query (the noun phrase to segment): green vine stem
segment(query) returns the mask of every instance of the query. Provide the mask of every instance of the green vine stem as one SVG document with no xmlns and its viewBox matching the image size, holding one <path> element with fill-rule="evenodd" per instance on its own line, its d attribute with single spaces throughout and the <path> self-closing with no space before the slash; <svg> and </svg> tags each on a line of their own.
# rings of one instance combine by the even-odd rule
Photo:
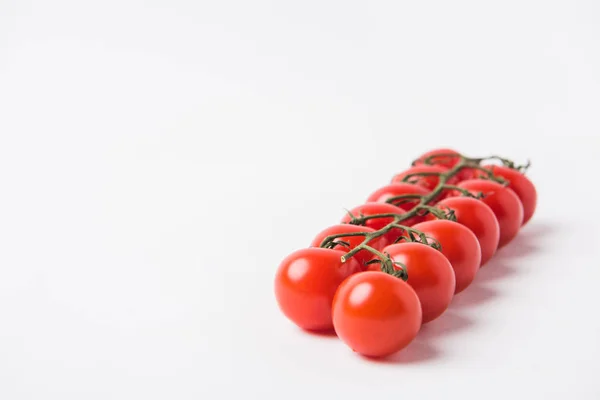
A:
<svg viewBox="0 0 600 400">
<path fill-rule="evenodd" d="M 389 257 L 389 254 L 385 254 L 369 246 L 366 246 L 366 249 L 372 252 L 380 258 L 378 259 L 373 259 L 366 264 L 380 263 L 380 270 L 391 275 L 401 279 L 405 281 L 408 279 L 407 268 L 404 264 L 400 262 L 394 261 Z M 394 266 L 398 266 L 400 269 L 397 270 Z"/>
<path fill-rule="evenodd" d="M 449 185 L 445 184 L 447 185 L 443 185 L 443 189 L 446 190 L 454 190 L 460 192 L 462 196 L 470 197 L 478 199 L 482 198 L 485 196 L 481 193 L 479 193 L 475 195 L 468 190 L 455 185 Z"/>
<path fill-rule="evenodd" d="M 408 233 L 413 242 L 417 240 L 413 235 L 417 235 L 422 243 L 430 245 L 436 249 L 439 245 L 435 243 L 430 243 L 432 239 L 427 237 L 424 233 L 414 228 L 396 223 L 389 223 L 386 227 L 374 232 L 356 232 L 342 233 L 330 235 L 324 238 L 319 247 L 329 248 L 333 243 L 338 244 L 344 244 L 345 242 L 340 241 L 334 242 L 334 240 L 342 237 L 359 236 L 370 237 L 369 241 L 384 235 L 393 229 L 400 229 Z M 364 216 L 360 218 L 353 219 L 349 224 L 360 225 L 365 221 L 372 218 L 388 218 L 392 217 L 396 219 L 401 219 L 404 214 L 378 214 L 371 216 Z M 352 250 L 346 255 L 346 259 L 357 253 L 360 249 L 357 251 Z"/>
<path fill-rule="evenodd" d="M 430 212 L 439 217 L 455 218 L 453 211 L 447 212 L 428 205 L 445 190 L 455 190 L 466 196 L 481 198 L 481 193 L 474 195 L 468 190 L 446 183 L 464 168 L 470 168 L 485 171 L 488 179 L 505 182 L 490 171 L 480 166 L 481 161 L 494 159 L 500 161 L 506 166 L 521 171 L 529 168 L 529 162 L 523 166 L 518 166 L 510 160 L 495 155 L 482 158 L 470 158 L 460 154 L 452 153 L 443 153 L 430 156 L 422 160 L 415 160 L 413 165 L 418 161 L 431 165 L 436 158 L 460 158 L 459 162 L 446 172 L 426 172 L 410 174 L 403 179 L 405 180 L 415 176 L 429 176 L 434 175 L 439 177 L 438 185 L 427 195 L 402 195 L 390 198 L 386 202 L 394 204 L 394 202 L 413 199 L 418 199 L 419 204 L 407 212 L 400 214 L 388 213 L 356 217 L 352 215 L 351 224 L 362 225 L 369 220 L 379 218 L 393 218 L 392 222 L 374 232 L 358 232 L 337 234 L 326 237 L 321 243 L 321 247 L 325 247 L 331 244 L 336 238 L 352 236 L 364 236 L 363 242 L 342 256 L 340 261 L 344 262 L 362 250 L 366 250 L 372 253 L 381 260 L 381 270 L 404 280 L 408 280 L 408 274 L 405 266 L 394 262 L 389 256 L 375 249 L 369 245 L 370 241 L 387 233 L 393 229 L 403 229 L 409 236 L 401 236 L 400 240 L 417 241 L 441 250 L 439 243 L 432 241 L 422 232 L 410 227 L 401 225 L 402 221 L 418 216 L 422 216 L 423 212 Z M 402 269 L 396 270 L 393 265 L 397 265 Z"/>
<path fill-rule="evenodd" d="M 350 232 L 348 233 L 343 233 L 331 235 L 324 238 L 320 245 L 320 247 L 328 247 L 328 245 L 332 243 L 335 239 L 343 237 L 358 236 L 366 236 L 370 233 L 366 232 Z"/>
<path fill-rule="evenodd" d="M 419 161 L 424 163 L 430 165 L 434 164 L 434 160 L 441 158 L 459 158 L 470 163 L 472 168 L 473 167 L 477 168 L 482 161 L 492 160 L 496 160 L 501 162 L 505 166 L 509 168 L 515 169 L 524 174 L 531 165 L 530 159 L 526 164 L 522 165 L 517 164 L 511 160 L 502 157 L 497 155 L 493 155 L 485 157 L 475 158 L 467 157 L 463 155 L 456 153 L 441 153 L 433 155 L 429 156 L 423 159 L 418 159 L 413 161 L 411 165 L 415 166 Z"/>
<path fill-rule="evenodd" d="M 426 205 L 418 205 L 419 211 L 424 211 L 423 213 L 417 215 L 423 216 L 429 213 L 433 214 L 436 218 L 441 219 L 445 219 L 453 221 L 456 221 L 456 216 L 454 210 L 450 209 L 444 210 L 440 208 L 432 206 Z"/>
<path fill-rule="evenodd" d="M 482 161 L 491 160 L 496 160 L 501 162 L 505 166 L 512 169 L 515 169 L 524 174 L 531 165 L 530 159 L 523 165 L 518 165 L 511 160 L 495 155 L 486 157 L 480 158 L 470 158 L 467 159 L 477 164 L 481 163 Z"/>
<path fill-rule="evenodd" d="M 439 176 L 443 173 L 441 172 L 427 171 L 429 172 L 421 172 L 413 173 L 405 175 L 402 179 L 403 182 L 410 183 L 415 183 L 419 181 L 417 180 L 411 180 L 411 178 L 426 176 Z"/>
<path fill-rule="evenodd" d="M 411 200 L 420 200 L 423 196 L 424 195 L 416 194 L 404 194 L 402 195 L 394 196 L 387 199 L 386 202 L 394 205 L 401 206 L 402 204 L 411 202 Z"/>
</svg>

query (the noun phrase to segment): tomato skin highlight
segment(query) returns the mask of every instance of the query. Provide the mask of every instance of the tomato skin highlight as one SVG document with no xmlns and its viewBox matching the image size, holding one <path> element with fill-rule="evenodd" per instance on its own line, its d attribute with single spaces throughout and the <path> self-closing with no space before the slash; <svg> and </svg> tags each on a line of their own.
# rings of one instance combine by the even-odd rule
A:
<svg viewBox="0 0 600 400">
<path fill-rule="evenodd" d="M 479 243 L 474 233 L 465 226 L 455 222 L 447 220 L 435 220 L 421 223 L 414 226 L 414 229 L 418 229 L 439 242 L 441 246 L 441 252 L 448 260 L 451 264 L 455 274 L 456 282 L 455 293 L 459 293 L 471 284 L 478 270 L 481 263 L 481 251 Z"/>
<path fill-rule="evenodd" d="M 497 219 L 492 209 L 483 202 L 473 198 L 463 197 L 451 197 L 438 202 L 436 206 L 446 211 L 453 210 L 458 223 L 467 227 L 474 233 L 479 242 L 481 250 L 481 267 L 493 257 L 498 247 L 500 235 L 500 227 Z M 435 220 L 437 219 L 433 214 L 429 213 L 425 218 L 427 220 Z"/>
<path fill-rule="evenodd" d="M 287 318 L 303 329 L 317 331 L 327 331 L 333 328 L 331 309 L 333 298 L 338 287 L 349 275 L 362 271 L 359 264 L 353 257 L 342 264 L 340 257 L 346 253 L 338 250 L 320 248 L 309 248 L 296 251 L 286 257 L 281 263 L 277 271 L 275 279 L 275 294 L 279 307 Z"/>
<path fill-rule="evenodd" d="M 458 186 L 468 190 L 473 194 L 484 193 L 485 197 L 479 200 L 490 206 L 498 221 L 500 229 L 500 236 L 498 249 L 509 243 L 518 233 L 523 221 L 523 206 L 517 195 L 511 189 L 493 181 L 480 179 L 474 179 L 460 182 Z M 453 192 L 453 195 L 461 196 L 459 192 Z"/>
<path fill-rule="evenodd" d="M 408 183 L 393 183 L 382 187 L 373 192 L 367 199 L 367 202 L 376 202 L 385 203 L 387 199 L 397 196 L 409 194 L 416 194 L 424 196 L 429 194 L 431 191 L 422 186 Z M 420 202 L 417 200 L 411 200 L 399 206 L 408 211 L 409 211 L 416 206 Z"/>
<path fill-rule="evenodd" d="M 422 315 L 420 302 L 416 293 L 407 283 L 398 278 L 382 272 L 367 271 L 350 276 L 339 287 L 335 295 L 332 309 L 334 329 L 339 337 L 356 352 L 369 357 L 384 357 L 399 351 L 408 345 L 416 336 L 421 326 Z"/>
<path fill-rule="evenodd" d="M 367 202 L 354 208 L 350 211 L 355 217 L 359 217 L 361 213 L 365 216 L 369 216 L 379 214 L 402 214 L 406 213 L 405 209 L 388 203 Z M 366 226 L 375 230 L 379 230 L 393 221 L 394 217 L 386 217 L 384 218 L 378 218 L 367 220 L 365 223 Z M 385 245 L 392 243 L 403 234 L 403 230 L 398 228 L 394 228 L 380 238 L 384 239 L 379 242 L 380 246 L 385 247 Z M 350 214 L 345 214 L 341 221 L 344 224 L 350 223 L 351 219 Z"/>
<path fill-rule="evenodd" d="M 454 295 L 456 283 L 455 274 L 450 262 L 441 252 L 421 243 L 412 242 L 394 244 L 384 248 L 383 252 L 389 254 L 392 259 L 405 265 L 408 276 L 407 282 L 413 289 L 419 298 L 422 309 L 422 323 L 430 322 L 441 315 L 448 307 Z M 380 264 L 371 264 L 369 269 L 380 268 Z"/>
<path fill-rule="evenodd" d="M 319 247 L 320 245 L 327 236 L 345 233 L 366 232 L 370 233 L 376 231 L 370 227 L 348 224 L 337 224 L 329 227 L 322 231 L 315 237 L 311 243 L 310 247 Z M 347 242 L 351 246 L 349 247 L 339 244 L 334 247 L 335 250 L 339 250 L 346 253 L 353 249 L 364 241 L 364 236 L 347 236 L 334 239 L 334 242 L 339 240 Z M 367 250 L 361 250 L 353 256 L 359 263 L 363 269 L 366 269 L 365 263 L 373 258 L 373 254 Z M 388 242 L 385 237 L 379 237 L 370 241 L 368 245 L 380 251 Z"/>
<path fill-rule="evenodd" d="M 504 178 L 510 182 L 508 187 L 514 191 L 523 205 L 523 219 L 522 226 L 526 224 L 532 217 L 535 211 L 537 203 L 537 192 L 533 183 L 523 174 L 517 170 L 505 166 L 489 165 L 484 165 L 483 167 L 490 170 L 495 175 Z M 483 175 L 483 171 L 479 171 L 479 174 Z"/>
</svg>

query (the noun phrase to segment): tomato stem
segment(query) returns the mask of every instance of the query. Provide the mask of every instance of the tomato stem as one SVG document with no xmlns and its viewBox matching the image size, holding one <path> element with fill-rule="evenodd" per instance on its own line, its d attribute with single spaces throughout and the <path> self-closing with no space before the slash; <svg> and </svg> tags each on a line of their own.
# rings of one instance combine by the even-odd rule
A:
<svg viewBox="0 0 600 400">
<path fill-rule="evenodd" d="M 379 257 L 378 263 L 379 261 L 381 264 L 381 271 L 389 274 L 399 278 L 405 281 L 408 279 L 407 269 L 406 266 L 402 263 L 392 260 L 388 254 L 385 254 L 367 245 L 364 245 L 364 249 L 369 251 Z M 342 262 L 345 262 L 349 257 L 342 256 Z M 397 271 L 393 265 L 397 265 L 401 268 Z"/>
<path fill-rule="evenodd" d="M 425 233 L 416 229 L 397 224 L 395 224 L 392 226 L 405 230 L 409 235 L 410 241 L 418 241 L 422 243 L 430 246 L 438 250 L 441 250 L 441 246 L 437 241 L 433 241 L 432 238 L 427 237 Z M 416 240 L 412 234 L 419 236 L 419 240 Z M 431 242 L 430 241 L 431 238 Z"/>
<path fill-rule="evenodd" d="M 334 240 L 341 237 L 358 236 L 366 236 L 370 233 L 368 232 L 350 232 L 346 233 L 342 233 L 330 235 L 324 238 L 319 247 L 327 247 Z"/>
<path fill-rule="evenodd" d="M 490 160 L 497 160 L 501 162 L 505 166 L 509 168 L 515 169 L 524 174 L 531 165 L 530 159 L 523 165 L 519 165 L 514 162 L 513 161 L 496 155 L 486 157 L 480 158 L 467 158 L 467 160 L 471 161 L 477 164 L 481 163 L 481 161 Z"/>
<path fill-rule="evenodd" d="M 524 174 L 531 164 L 529 159 L 526 164 L 522 165 L 517 164 L 511 160 L 497 155 L 493 155 L 485 157 L 474 158 L 465 156 L 461 154 L 455 153 L 439 153 L 427 157 L 423 159 L 418 159 L 413 161 L 411 165 L 415 166 L 419 162 L 429 165 L 435 164 L 434 160 L 438 159 L 447 158 L 453 159 L 458 158 L 462 161 L 469 162 L 471 167 L 478 166 L 482 161 L 491 160 L 496 160 L 501 162 L 505 166 L 510 168 L 515 169 Z"/>
<path fill-rule="evenodd" d="M 421 215 L 425 216 L 428 212 L 432 214 L 439 219 L 447 219 L 452 221 L 456 221 L 456 217 L 454 211 L 449 209 L 446 211 L 440 208 L 434 206 L 426 205 L 420 205 L 416 207 L 421 210 L 426 212 Z"/>
<path fill-rule="evenodd" d="M 468 158 L 457 153 L 438 153 L 440 154 L 435 154 L 427 157 L 423 159 L 419 159 L 415 160 L 410 165 L 414 166 L 419 162 L 423 162 L 424 164 L 433 165 L 433 161 L 437 158 L 459 158 L 463 160 L 468 160 Z"/>
<path fill-rule="evenodd" d="M 387 213 L 381 213 L 383 214 L 378 214 L 356 217 L 352 216 L 352 218 L 349 224 L 358 225 L 362 225 L 367 221 L 372 219 L 385 218 L 400 218 L 405 214 Z"/>
<path fill-rule="evenodd" d="M 460 192 L 462 196 L 469 197 L 479 199 L 483 197 L 483 193 L 480 192 L 476 194 L 474 194 L 468 190 L 455 185 L 444 185 L 443 189 L 448 190 L 452 190 Z"/>
<path fill-rule="evenodd" d="M 488 179 L 504 185 L 506 185 L 509 183 L 505 179 L 499 176 L 495 176 L 492 171 L 488 168 L 483 167 L 479 165 L 474 165 L 469 167 L 469 168 L 473 169 L 478 170 L 486 174 L 486 178 Z"/>
<path fill-rule="evenodd" d="M 401 205 L 402 203 L 406 203 L 412 199 L 417 200 L 419 200 L 424 196 L 420 194 L 401 194 L 403 195 L 394 196 L 387 199 L 386 198 L 386 203 L 392 204 L 395 205 Z"/>
<path fill-rule="evenodd" d="M 422 176 L 439 176 L 443 174 L 442 172 L 426 171 L 422 171 L 424 172 L 418 172 L 412 173 L 405 175 L 402 179 L 403 182 L 409 183 L 413 183 L 415 181 L 410 181 L 410 179 L 415 177 Z"/>
<path fill-rule="evenodd" d="M 382 271 L 407 281 L 408 275 L 405 266 L 401 265 L 402 269 L 397 271 L 394 267 L 395 262 L 387 255 L 368 245 L 370 241 L 387 233 L 391 230 L 397 228 L 404 230 L 409 236 L 402 235 L 399 240 L 405 239 L 411 241 L 417 241 L 441 250 L 441 245 L 436 240 L 427 237 L 425 233 L 410 227 L 400 224 L 401 222 L 414 217 L 421 216 L 423 211 L 431 213 L 439 218 L 456 220 L 453 210 L 446 211 L 429 205 L 434 200 L 445 190 L 455 190 L 466 196 L 478 198 L 484 197 L 482 193 L 474 195 L 466 189 L 446 183 L 464 168 L 468 168 L 485 171 L 487 178 L 497 182 L 506 183 L 503 179 L 496 176 L 489 170 L 480 165 L 481 161 L 493 159 L 501 161 L 506 166 L 522 171 L 526 170 L 530 165 L 529 161 L 523 166 L 518 166 L 510 160 L 497 156 L 493 156 L 481 158 L 471 158 L 455 153 L 442 153 L 427 157 L 422 160 L 414 160 L 413 165 L 418 161 L 433 165 L 433 160 L 437 158 L 458 158 L 459 160 L 452 168 L 445 172 L 424 172 L 409 174 L 404 177 L 402 181 L 407 181 L 411 178 L 417 176 L 439 176 L 439 181 L 435 188 L 426 195 L 408 194 L 392 197 L 385 202 L 394 204 L 395 202 L 413 199 L 418 199 L 418 204 L 409 211 L 401 214 L 387 213 L 356 217 L 350 213 L 351 219 L 350 223 L 356 225 L 362 225 L 369 220 L 379 218 L 394 218 L 393 221 L 376 231 L 367 233 L 361 232 L 332 235 L 325 238 L 321 244 L 322 247 L 336 238 L 346 236 L 364 236 L 363 242 L 342 256 L 340 261 L 345 262 L 361 250 L 367 250 L 381 259 Z"/>
</svg>

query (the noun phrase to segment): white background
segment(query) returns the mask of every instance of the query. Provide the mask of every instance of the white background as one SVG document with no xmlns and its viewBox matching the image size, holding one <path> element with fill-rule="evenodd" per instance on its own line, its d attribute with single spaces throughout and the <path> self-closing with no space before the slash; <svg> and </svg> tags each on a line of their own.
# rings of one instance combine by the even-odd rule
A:
<svg viewBox="0 0 600 400">
<path fill-rule="evenodd" d="M 596 1 L 272 1 L 0 1 L 0 399 L 215 399 L 219 398 L 352 399 L 413 399 L 600 398 L 600 335 L 600 239 L 598 223 L 598 157 L 600 150 L 600 3 Z M 518 237 L 481 271 L 474 284 L 456 298 L 446 315 L 425 327 L 414 344 L 386 362 L 371 362 L 356 355 L 335 338 L 300 333 L 276 308 L 272 284 L 278 262 L 291 251 L 306 246 L 317 232 L 331 224 L 426 149 L 448 145 L 473 156 L 496 153 L 534 164 L 529 174 L 539 190 L 539 211 Z"/>
</svg>

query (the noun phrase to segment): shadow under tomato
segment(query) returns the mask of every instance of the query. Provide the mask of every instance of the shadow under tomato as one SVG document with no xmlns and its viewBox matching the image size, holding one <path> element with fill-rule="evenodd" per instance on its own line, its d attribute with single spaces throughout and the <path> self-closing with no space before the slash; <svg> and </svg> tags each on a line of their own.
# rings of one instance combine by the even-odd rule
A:
<svg viewBox="0 0 600 400">
<path fill-rule="evenodd" d="M 333 329 L 329 330 L 320 330 L 322 331 L 311 330 L 301 329 L 302 331 L 303 332 L 308 334 L 312 336 L 326 338 L 333 338 L 337 339 L 337 335 L 335 331 Z"/>
<path fill-rule="evenodd" d="M 499 280 L 508 278 L 518 273 L 518 269 L 512 266 L 514 260 L 511 261 L 510 246 L 517 246 L 522 238 L 517 237 L 515 240 L 497 253 L 492 260 L 480 268 L 473 282 L 466 288 L 455 296 L 451 304 L 450 309 L 459 309 L 463 307 L 477 306 L 485 303 L 498 296 L 498 291 L 487 285 Z"/>
<path fill-rule="evenodd" d="M 541 223 L 531 226 L 527 226 L 514 240 L 498 251 L 494 257 L 479 271 L 473 283 L 462 292 L 456 295 L 447 311 L 435 320 L 423 325 L 415 341 L 401 351 L 386 358 L 363 358 L 372 362 L 387 364 L 406 364 L 426 362 L 441 357 L 442 353 L 429 343 L 439 337 L 467 329 L 473 326 L 476 322 L 459 314 L 461 308 L 476 306 L 486 303 L 498 296 L 498 291 L 488 285 L 495 281 L 506 278 L 519 273 L 519 269 L 513 266 L 517 259 L 541 250 L 539 243 L 539 238 L 551 234 L 556 227 Z"/>
<path fill-rule="evenodd" d="M 452 310 L 457 310 L 466 307 L 478 306 L 487 302 L 497 296 L 497 292 L 489 287 L 483 286 L 478 283 L 473 283 L 462 292 L 456 295 L 452 301 L 450 308 Z"/>
<path fill-rule="evenodd" d="M 540 251 L 540 247 L 538 243 L 538 235 L 546 235 L 554 229 L 544 224 L 540 224 L 529 227 L 518 235 L 514 240 L 498 251 L 490 261 L 479 270 L 472 284 L 463 291 L 455 296 L 449 310 L 480 305 L 485 303 L 498 296 L 498 292 L 488 285 L 498 280 L 508 278 L 519 273 L 519 270 L 527 267 L 526 265 L 517 265 L 521 268 L 516 268 L 516 259 L 521 259 L 527 255 Z"/>
<path fill-rule="evenodd" d="M 438 337 L 458 332 L 473 326 L 474 322 L 470 319 L 451 311 L 446 311 L 444 314 L 432 321 L 422 326 L 421 330 L 419 333 L 419 337 L 425 340 L 434 339 Z"/>
<path fill-rule="evenodd" d="M 492 264 L 495 259 L 504 260 L 521 258 L 537 252 L 541 250 L 541 248 L 536 238 L 529 235 L 522 234 L 522 236 L 518 236 L 505 246 L 498 250 L 493 259 L 488 264 Z"/>
<path fill-rule="evenodd" d="M 552 234 L 556 232 L 558 227 L 556 224 L 547 223 L 546 221 L 535 221 L 535 218 L 533 221 L 529 221 L 525 226 L 522 226 L 520 231 L 517 237 L 521 237 L 523 235 L 534 237 L 538 239 Z"/>
<path fill-rule="evenodd" d="M 371 362 L 383 364 L 406 364 L 419 363 L 431 361 L 441 356 L 440 352 L 429 343 L 416 339 L 404 349 L 387 357 L 377 358 L 361 356 L 364 359 Z"/>
<path fill-rule="evenodd" d="M 499 259 L 503 260 L 523 257 L 537 252 L 542 249 L 540 239 L 553 234 L 556 230 L 555 226 L 542 223 L 530 223 L 525 226 L 512 241 L 497 251 L 492 261 Z"/>
<path fill-rule="evenodd" d="M 517 273 L 517 269 L 513 268 L 506 262 L 499 258 L 491 261 L 487 264 L 482 267 L 478 272 L 472 285 L 478 285 L 482 283 L 491 282 L 506 278 Z M 465 292 L 469 290 L 468 287 Z"/>
</svg>

